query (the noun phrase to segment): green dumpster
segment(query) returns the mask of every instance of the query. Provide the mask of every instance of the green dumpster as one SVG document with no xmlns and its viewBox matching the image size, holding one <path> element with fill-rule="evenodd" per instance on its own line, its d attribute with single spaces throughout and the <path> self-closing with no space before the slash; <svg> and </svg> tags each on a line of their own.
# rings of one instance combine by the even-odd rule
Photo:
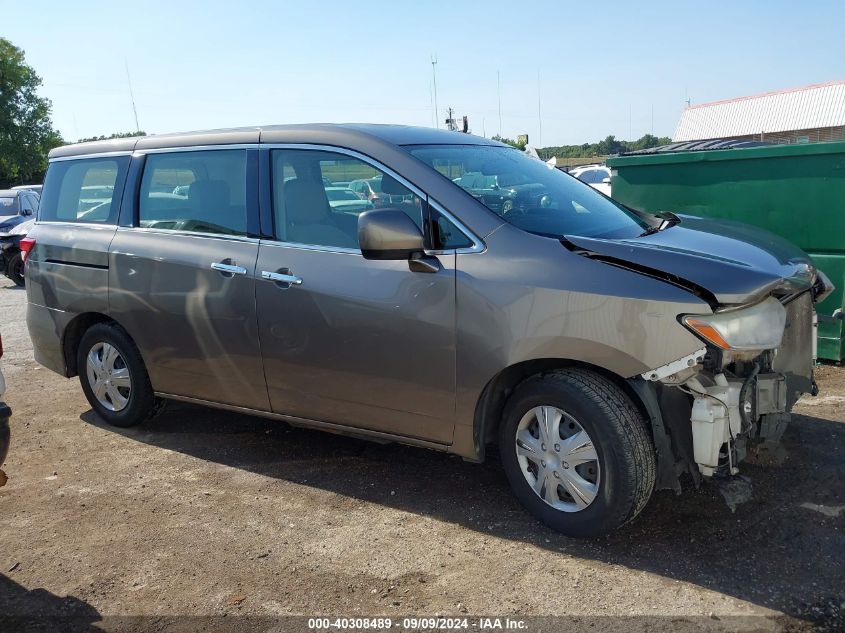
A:
<svg viewBox="0 0 845 633">
<path fill-rule="evenodd" d="M 607 159 L 612 172 L 612 197 L 629 207 L 649 212 L 669 211 L 705 217 L 723 218 L 757 225 L 788 239 L 806 251 L 836 286 L 836 291 L 818 306 L 819 320 L 819 358 L 841 361 L 845 356 L 845 339 L 842 320 L 831 318 L 835 310 L 845 307 L 845 147 L 845 142 L 795 145 L 774 145 L 749 148 L 632 155 Z"/>
</svg>

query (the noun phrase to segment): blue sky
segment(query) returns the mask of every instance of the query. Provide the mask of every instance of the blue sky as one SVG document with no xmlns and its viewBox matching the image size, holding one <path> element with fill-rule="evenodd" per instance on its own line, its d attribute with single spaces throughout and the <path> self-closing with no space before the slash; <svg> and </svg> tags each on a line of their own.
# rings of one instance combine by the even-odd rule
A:
<svg viewBox="0 0 845 633">
<path fill-rule="evenodd" d="M 628 139 L 650 132 L 671 136 L 687 96 L 696 103 L 845 78 L 845 1 L 671 2 L 497 2 L 401 2 L 308 2 L 136 1 L 84 2 L 0 0 L 0 34 L 21 48 L 44 81 L 42 93 L 53 101 L 53 122 L 67 140 L 135 129 L 124 64 L 129 66 L 141 128 L 152 133 L 271 123 L 362 121 L 432 125 L 431 54 L 436 52 L 439 120 L 448 106 L 469 117 L 473 133 L 498 134 L 497 70 L 501 77 L 502 135 L 529 134 L 533 145 L 593 142 L 609 134 Z M 541 90 L 542 138 L 538 118 L 538 71 Z"/>
</svg>

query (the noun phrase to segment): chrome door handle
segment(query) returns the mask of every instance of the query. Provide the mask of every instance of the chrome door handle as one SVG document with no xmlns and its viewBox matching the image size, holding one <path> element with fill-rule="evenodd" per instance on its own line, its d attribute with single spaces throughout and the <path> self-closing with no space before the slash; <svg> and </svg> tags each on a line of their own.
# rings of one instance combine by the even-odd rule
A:
<svg viewBox="0 0 845 633">
<path fill-rule="evenodd" d="M 303 281 L 300 277 L 290 274 L 277 273 L 268 271 L 262 271 L 261 276 L 264 279 L 280 283 L 286 283 L 292 285 L 301 285 Z"/>
<path fill-rule="evenodd" d="M 227 273 L 234 275 L 244 275 L 247 273 L 247 269 L 243 267 L 235 265 L 226 264 L 215 262 L 210 265 L 211 268 L 220 272 Z"/>
</svg>

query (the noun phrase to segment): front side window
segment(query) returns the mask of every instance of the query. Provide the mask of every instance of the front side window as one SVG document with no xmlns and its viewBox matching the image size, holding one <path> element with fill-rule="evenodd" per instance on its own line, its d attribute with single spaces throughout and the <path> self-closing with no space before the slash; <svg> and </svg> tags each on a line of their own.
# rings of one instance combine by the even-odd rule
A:
<svg viewBox="0 0 845 633">
<path fill-rule="evenodd" d="M 528 232 L 558 239 L 567 235 L 610 238 L 637 237 L 649 225 L 633 212 L 603 196 L 590 187 L 570 176 L 513 148 L 498 146 L 474 145 L 405 146 L 408 152 L 462 188 L 510 224 Z"/>
<path fill-rule="evenodd" d="M 80 223 L 114 223 L 118 212 L 119 198 L 129 161 L 128 155 L 113 158 L 81 159 L 53 162 L 49 167 L 45 181 L 39 209 L 39 221 L 58 221 Z"/>
<path fill-rule="evenodd" d="M 150 154 L 146 158 L 139 199 L 139 227 L 228 235 L 247 235 L 246 184 L 246 150 L 201 150 Z"/>
<path fill-rule="evenodd" d="M 343 154 L 326 151 L 284 149 L 272 151 L 272 180 L 275 233 L 279 241 L 333 248 L 358 249 L 357 228 L 358 216 L 363 212 L 377 208 L 395 208 L 405 212 L 423 232 L 423 216 L 424 202 L 410 190 L 393 178 L 362 160 Z"/>
</svg>

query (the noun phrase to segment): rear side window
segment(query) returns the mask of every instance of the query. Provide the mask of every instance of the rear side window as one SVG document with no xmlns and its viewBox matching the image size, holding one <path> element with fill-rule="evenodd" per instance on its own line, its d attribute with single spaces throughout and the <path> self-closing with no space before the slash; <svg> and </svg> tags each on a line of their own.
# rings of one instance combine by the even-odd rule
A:
<svg viewBox="0 0 845 633">
<path fill-rule="evenodd" d="M 246 194 L 246 150 L 209 150 L 150 154 L 146 159 L 139 199 L 139 223 L 140 227 L 228 235 L 247 235 Z"/>
<path fill-rule="evenodd" d="M 130 160 L 128 156 L 109 158 L 99 158 L 58 161 L 51 163 L 46 176 L 38 216 L 40 221 L 57 221 L 102 224 L 110 224 L 116 222 L 120 199 L 128 165 Z"/>
</svg>

